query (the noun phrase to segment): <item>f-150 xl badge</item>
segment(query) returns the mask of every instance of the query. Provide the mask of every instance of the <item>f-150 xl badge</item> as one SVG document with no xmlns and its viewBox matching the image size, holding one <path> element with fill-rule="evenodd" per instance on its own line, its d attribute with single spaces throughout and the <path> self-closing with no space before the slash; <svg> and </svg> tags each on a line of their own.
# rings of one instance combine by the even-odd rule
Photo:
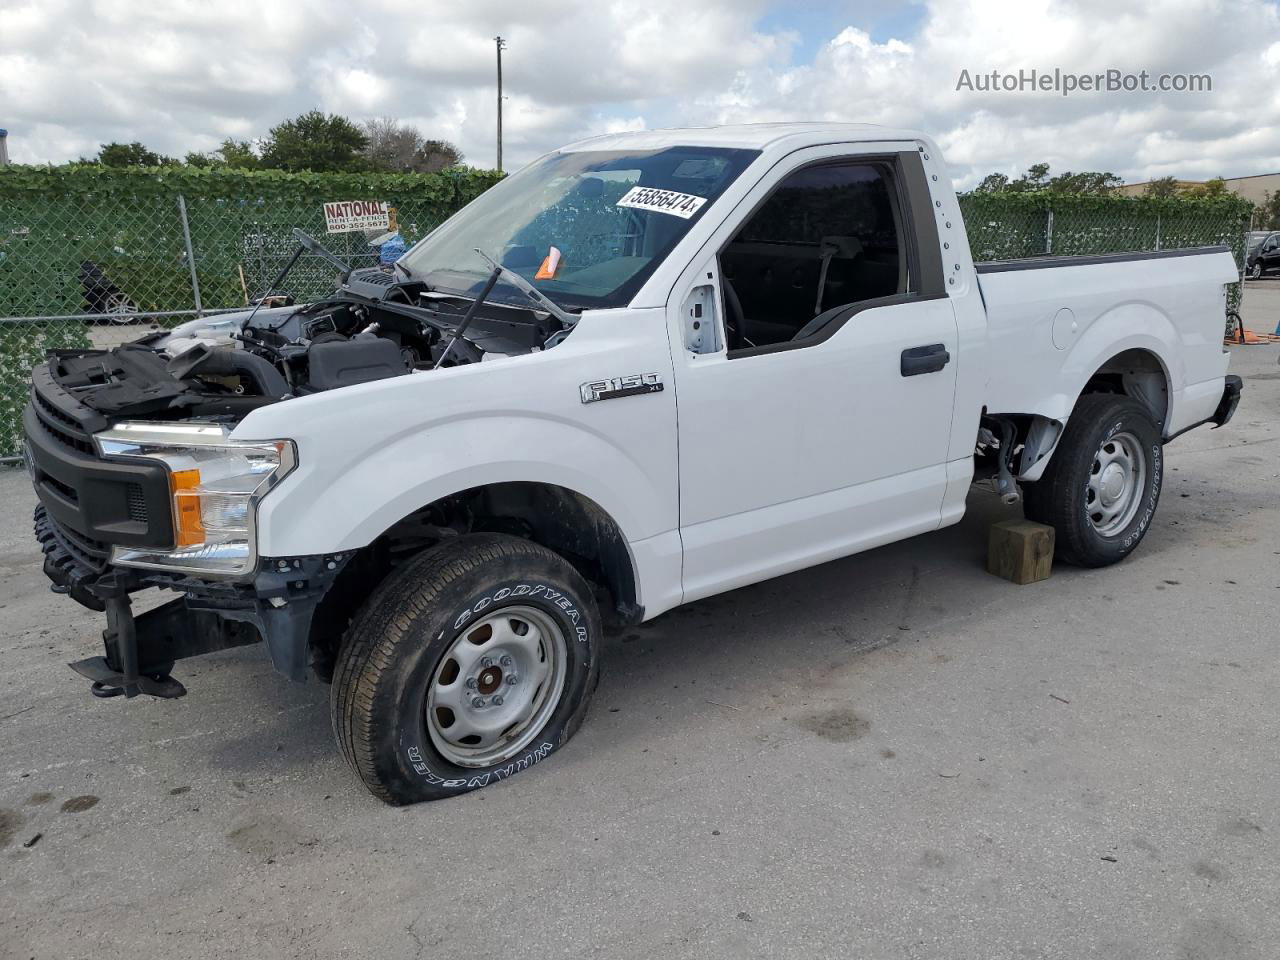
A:
<svg viewBox="0 0 1280 960">
<path fill-rule="evenodd" d="M 661 392 L 663 388 L 662 378 L 656 373 L 627 375 L 615 378 L 584 383 L 580 386 L 581 400 L 583 404 L 635 395 Z"/>
</svg>

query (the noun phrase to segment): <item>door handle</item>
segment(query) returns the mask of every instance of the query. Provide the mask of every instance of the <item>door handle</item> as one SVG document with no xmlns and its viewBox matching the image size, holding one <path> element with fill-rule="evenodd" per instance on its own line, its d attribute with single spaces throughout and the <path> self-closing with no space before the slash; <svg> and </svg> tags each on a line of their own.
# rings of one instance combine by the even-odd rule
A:
<svg viewBox="0 0 1280 960">
<path fill-rule="evenodd" d="M 907 377 L 936 372 L 941 370 L 950 362 L 950 355 L 943 344 L 924 345 L 902 350 L 900 361 L 900 376 Z"/>
</svg>

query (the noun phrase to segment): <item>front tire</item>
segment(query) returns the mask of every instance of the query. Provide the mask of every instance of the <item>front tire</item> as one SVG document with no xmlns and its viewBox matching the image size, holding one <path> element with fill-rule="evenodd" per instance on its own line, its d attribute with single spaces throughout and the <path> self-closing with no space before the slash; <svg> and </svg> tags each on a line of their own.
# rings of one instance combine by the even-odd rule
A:
<svg viewBox="0 0 1280 960">
<path fill-rule="evenodd" d="M 428 551 L 386 578 L 356 617 L 340 651 L 331 692 L 331 712 L 336 739 L 346 759 L 373 794 L 396 805 L 454 796 L 502 780 L 540 761 L 564 744 L 581 724 L 598 677 L 602 633 L 599 614 L 588 584 L 566 560 L 537 544 L 507 535 L 468 535 Z"/>
<path fill-rule="evenodd" d="M 1145 406 L 1126 396 L 1091 393 L 1080 398 L 1041 480 L 1025 487 L 1025 513 L 1028 518 L 1056 528 L 1056 555 L 1066 563 L 1086 567 L 1100 567 L 1119 562 L 1136 548 L 1149 528 L 1158 503 L 1163 477 L 1163 444 L 1160 429 Z"/>
<path fill-rule="evenodd" d="M 1249 279 L 1256 281 L 1262 279 L 1263 271 L 1260 261 L 1254 264 L 1248 273 Z"/>
</svg>

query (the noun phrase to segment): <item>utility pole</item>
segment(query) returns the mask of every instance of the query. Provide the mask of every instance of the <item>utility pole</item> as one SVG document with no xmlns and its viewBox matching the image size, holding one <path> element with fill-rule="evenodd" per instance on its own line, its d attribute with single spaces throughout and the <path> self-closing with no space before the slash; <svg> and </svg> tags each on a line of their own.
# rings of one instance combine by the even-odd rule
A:
<svg viewBox="0 0 1280 960">
<path fill-rule="evenodd" d="M 502 52 L 506 44 L 505 40 L 500 36 L 495 36 L 497 60 L 497 160 L 496 167 L 500 173 L 503 169 L 503 139 L 502 120 L 503 104 L 502 81 Z"/>
</svg>

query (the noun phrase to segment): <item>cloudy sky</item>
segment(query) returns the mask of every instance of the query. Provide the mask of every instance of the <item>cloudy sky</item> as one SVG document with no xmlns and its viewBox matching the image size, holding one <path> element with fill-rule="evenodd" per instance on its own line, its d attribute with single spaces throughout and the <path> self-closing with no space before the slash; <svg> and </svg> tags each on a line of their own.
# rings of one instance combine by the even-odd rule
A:
<svg viewBox="0 0 1280 960">
<path fill-rule="evenodd" d="M 157 0 L 0 0 L 0 127 L 8 127 L 14 162 L 57 162 L 95 153 L 100 142 L 139 140 L 168 155 L 213 148 L 226 136 L 252 140 L 282 118 L 316 107 L 360 119 L 388 114 L 414 123 L 428 136 L 451 139 L 475 165 L 494 165 L 494 35 L 506 37 L 506 166 L 510 169 L 570 139 L 608 130 L 787 119 L 855 120 L 924 129 L 939 138 L 962 187 L 991 170 L 1015 174 L 1033 162 L 1048 161 L 1055 170 L 1107 169 L 1133 181 L 1169 174 L 1192 179 L 1280 171 L 1280 17 L 1275 0 L 1167 0 L 1159 5 L 1133 0 L 657 0 L 540 0 L 520 3 L 479 0 Z M 984 92 L 956 89 L 960 75 L 1033 69 L 1088 74 L 1114 70 L 1211 75 L 1211 93 L 1120 93 Z"/>
</svg>

